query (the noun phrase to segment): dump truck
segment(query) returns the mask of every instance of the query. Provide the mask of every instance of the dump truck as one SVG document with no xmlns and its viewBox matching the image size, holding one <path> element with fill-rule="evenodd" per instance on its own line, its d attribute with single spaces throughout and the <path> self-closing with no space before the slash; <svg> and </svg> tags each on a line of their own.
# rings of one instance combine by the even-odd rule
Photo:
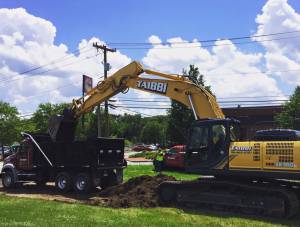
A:
<svg viewBox="0 0 300 227">
<path fill-rule="evenodd" d="M 111 138 L 93 138 L 82 141 L 53 141 L 49 134 L 27 133 L 23 132 L 22 135 L 24 139 L 13 154 L 4 159 L 3 167 L 1 172 L 2 178 L 2 184 L 5 189 L 9 189 L 14 187 L 19 183 L 33 181 L 41 186 L 49 182 L 55 182 L 55 186 L 58 191 L 65 193 L 74 190 L 79 193 L 86 193 L 98 186 L 104 188 L 122 183 L 123 179 L 123 170 L 126 166 L 126 162 L 124 158 L 124 140 Z"/>
</svg>

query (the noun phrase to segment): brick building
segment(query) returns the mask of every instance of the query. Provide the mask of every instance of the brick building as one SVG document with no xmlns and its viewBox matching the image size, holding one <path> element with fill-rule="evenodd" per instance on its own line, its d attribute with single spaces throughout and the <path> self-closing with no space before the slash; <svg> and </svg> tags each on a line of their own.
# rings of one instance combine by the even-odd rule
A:
<svg viewBox="0 0 300 227">
<path fill-rule="evenodd" d="M 246 139 L 251 139 L 257 130 L 270 129 L 276 128 L 275 122 L 274 119 L 275 115 L 281 112 L 283 108 L 282 106 L 260 106 L 258 107 L 244 107 L 224 108 L 222 109 L 226 117 L 233 118 L 240 120 L 241 124 L 241 139 L 248 140 Z"/>
</svg>

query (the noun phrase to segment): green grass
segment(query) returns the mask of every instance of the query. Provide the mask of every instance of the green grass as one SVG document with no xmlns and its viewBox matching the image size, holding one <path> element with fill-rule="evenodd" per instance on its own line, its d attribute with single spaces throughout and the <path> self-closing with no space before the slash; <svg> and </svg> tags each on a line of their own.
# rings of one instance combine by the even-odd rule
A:
<svg viewBox="0 0 300 227">
<path fill-rule="evenodd" d="M 174 208 L 138 208 L 116 209 L 77 204 L 68 204 L 60 202 L 49 201 L 11 197 L 0 194 L 0 226 L 227 226 L 253 226 L 257 227 L 262 226 L 300 226 L 300 217 L 291 220 L 287 220 L 264 218 L 258 218 L 233 214 L 225 214 L 209 211 L 203 211 L 185 210 Z M 135 176 L 146 175 L 155 175 L 156 173 L 152 171 L 152 166 L 129 166 L 125 171 L 125 180 Z M 175 176 L 178 179 L 194 179 L 198 177 L 197 175 L 190 175 L 177 172 L 165 171 L 164 174 Z"/>
<path fill-rule="evenodd" d="M 264 219 L 260 220 L 247 217 L 237 217 L 230 215 L 219 215 L 215 213 L 188 211 L 184 211 L 180 209 L 170 208 L 139 208 L 117 209 L 99 207 L 76 204 L 67 204 L 58 202 L 9 197 L 0 194 L 0 214 L 1 226 L 244 226 L 279 226 L 286 225 L 299 226 L 300 222 L 299 219 L 295 220 L 282 221 L 273 219 Z"/>
<path fill-rule="evenodd" d="M 133 177 L 144 175 L 148 175 L 153 176 L 157 175 L 157 172 L 153 171 L 153 166 L 151 165 L 130 165 L 125 169 L 124 178 L 125 181 Z M 177 171 L 162 171 L 162 173 L 166 175 L 173 176 L 178 180 L 191 180 L 196 179 L 200 176 L 198 175 L 182 173 Z"/>
<path fill-rule="evenodd" d="M 156 152 L 150 151 L 141 151 L 141 152 L 129 155 L 129 158 L 139 158 L 141 157 L 147 159 L 153 160 L 156 155 Z"/>
</svg>

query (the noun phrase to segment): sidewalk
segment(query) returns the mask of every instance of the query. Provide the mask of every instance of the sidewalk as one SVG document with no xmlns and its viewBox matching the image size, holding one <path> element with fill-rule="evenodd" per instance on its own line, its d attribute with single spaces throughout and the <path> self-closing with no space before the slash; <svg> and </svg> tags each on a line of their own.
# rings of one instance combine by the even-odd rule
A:
<svg viewBox="0 0 300 227">
<path fill-rule="evenodd" d="M 126 158 L 126 160 L 129 166 L 130 165 L 151 165 L 153 164 L 152 160 L 147 159 L 139 157 L 140 158 Z"/>
</svg>

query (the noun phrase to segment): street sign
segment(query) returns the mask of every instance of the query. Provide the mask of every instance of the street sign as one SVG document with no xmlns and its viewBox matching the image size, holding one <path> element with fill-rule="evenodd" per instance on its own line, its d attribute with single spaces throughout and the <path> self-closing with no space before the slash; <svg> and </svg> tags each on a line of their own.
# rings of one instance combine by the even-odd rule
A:
<svg viewBox="0 0 300 227">
<path fill-rule="evenodd" d="M 92 89 L 93 85 L 93 79 L 91 77 L 84 75 L 83 76 L 83 94 L 85 94 L 90 90 Z"/>
</svg>

